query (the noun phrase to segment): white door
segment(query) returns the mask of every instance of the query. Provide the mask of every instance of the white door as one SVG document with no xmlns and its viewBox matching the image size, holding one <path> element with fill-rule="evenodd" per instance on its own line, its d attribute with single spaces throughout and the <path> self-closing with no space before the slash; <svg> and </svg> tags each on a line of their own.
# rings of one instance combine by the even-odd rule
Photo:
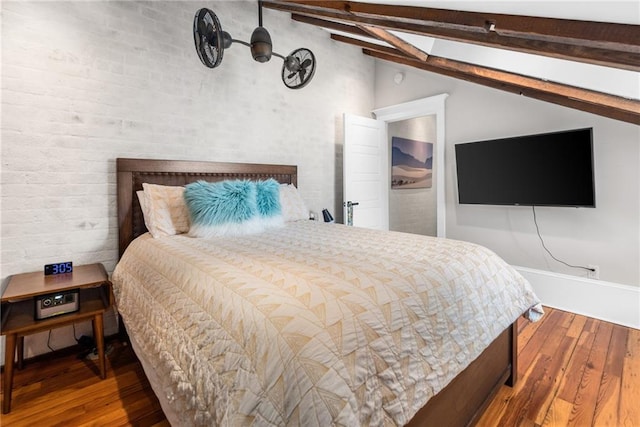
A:
<svg viewBox="0 0 640 427">
<path fill-rule="evenodd" d="M 353 208 L 353 225 L 360 227 L 388 230 L 389 224 L 388 195 L 389 187 L 389 151 L 386 135 L 386 122 L 373 119 L 345 114 L 344 119 L 343 185 L 344 205 L 344 221 L 346 225 L 348 216 L 347 207 L 348 202 L 357 203 Z"/>
</svg>

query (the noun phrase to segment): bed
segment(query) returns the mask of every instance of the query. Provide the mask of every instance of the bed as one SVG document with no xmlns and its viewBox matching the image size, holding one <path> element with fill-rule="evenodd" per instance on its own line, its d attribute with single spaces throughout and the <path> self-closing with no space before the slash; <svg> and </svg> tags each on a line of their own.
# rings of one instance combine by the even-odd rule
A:
<svg viewBox="0 0 640 427">
<path fill-rule="evenodd" d="M 274 179 L 281 184 L 297 185 L 297 166 L 137 159 L 117 159 L 117 189 L 120 259 L 112 278 L 117 307 L 131 343 L 171 425 L 366 425 L 455 426 L 472 425 L 503 383 L 513 385 L 517 378 L 516 319 L 522 314 L 534 320 L 543 314 L 538 300 L 525 280 L 489 250 L 463 242 L 299 220 L 246 236 L 200 239 L 183 234 L 155 239 L 148 234 L 137 194 L 147 184 L 182 186 L 198 181 L 252 180 Z M 471 281 L 481 281 L 481 286 L 471 290 Z M 498 294 L 483 295 L 496 287 Z M 496 304 L 502 299 L 507 308 Z"/>
</svg>

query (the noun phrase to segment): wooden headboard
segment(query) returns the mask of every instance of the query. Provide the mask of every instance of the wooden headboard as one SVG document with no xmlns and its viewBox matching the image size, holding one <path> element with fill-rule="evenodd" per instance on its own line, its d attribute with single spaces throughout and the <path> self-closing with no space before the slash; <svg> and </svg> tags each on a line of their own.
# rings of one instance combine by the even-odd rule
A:
<svg viewBox="0 0 640 427">
<path fill-rule="evenodd" d="M 147 231 L 136 192 L 142 189 L 142 183 L 180 186 L 200 180 L 213 182 L 234 179 L 264 180 L 272 177 L 279 182 L 297 185 L 297 166 L 241 163 L 139 159 L 117 158 L 117 196 L 119 239 L 119 256 L 121 256 L 131 241 Z"/>
</svg>

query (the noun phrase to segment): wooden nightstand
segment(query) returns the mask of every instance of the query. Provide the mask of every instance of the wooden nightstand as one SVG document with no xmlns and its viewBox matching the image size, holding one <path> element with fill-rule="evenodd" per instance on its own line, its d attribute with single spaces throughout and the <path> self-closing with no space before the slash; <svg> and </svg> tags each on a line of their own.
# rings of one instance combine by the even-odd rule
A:
<svg viewBox="0 0 640 427">
<path fill-rule="evenodd" d="M 1 334 L 6 336 L 5 361 L 3 383 L 3 401 L 2 412 L 6 414 L 11 410 L 11 397 L 16 348 L 18 353 L 18 368 L 21 369 L 23 364 L 24 336 L 56 328 L 87 320 L 92 320 L 94 338 L 98 352 L 100 375 L 103 380 L 106 376 L 106 367 L 104 345 L 103 315 L 112 305 L 111 283 L 103 265 L 98 264 L 75 266 L 72 273 L 49 276 L 45 276 L 43 272 L 28 273 L 11 276 L 0 301 L 2 305 L 2 323 Z M 79 307 L 77 311 L 35 321 L 35 306 L 34 297 L 71 290 L 79 290 Z"/>
</svg>

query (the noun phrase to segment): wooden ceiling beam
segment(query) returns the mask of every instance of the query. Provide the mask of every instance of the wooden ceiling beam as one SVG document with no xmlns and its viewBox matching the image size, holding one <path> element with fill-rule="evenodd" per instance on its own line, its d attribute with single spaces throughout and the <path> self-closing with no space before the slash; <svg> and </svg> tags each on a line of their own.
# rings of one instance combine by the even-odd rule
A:
<svg viewBox="0 0 640 427">
<path fill-rule="evenodd" d="M 599 45 L 608 49 L 640 51 L 640 33 L 637 25 L 541 17 L 483 12 L 473 12 L 423 7 L 361 2 L 357 1 L 313 0 L 263 0 L 264 7 L 297 7 L 302 10 L 316 13 L 331 11 L 347 16 L 356 16 L 374 18 L 392 18 L 399 22 L 413 22 L 445 28 L 457 28 L 471 31 L 486 32 L 493 23 L 496 31 L 534 38 L 553 39 L 567 43 L 578 44 Z"/>
<path fill-rule="evenodd" d="M 426 61 L 419 61 L 404 54 L 399 50 L 335 34 L 330 37 L 338 41 L 347 43 L 364 48 L 362 53 L 376 58 L 406 65 L 443 75 L 533 98 L 584 111 L 618 120 L 640 125 L 640 101 L 628 99 L 612 95 L 559 83 L 551 82 L 518 74 L 475 65 L 430 55 Z"/>
<path fill-rule="evenodd" d="M 640 71 L 640 26 L 635 25 L 499 14 L 457 11 L 440 9 L 342 1 L 293 0 L 263 0 L 263 7 L 289 12 L 294 14 L 353 24 L 359 24 L 456 41 L 475 44 L 623 69 Z"/>
<path fill-rule="evenodd" d="M 628 99 L 604 93 L 558 83 L 546 81 L 513 73 L 502 71 L 432 56 L 425 62 L 420 61 L 404 56 L 391 55 L 377 51 L 364 49 L 362 53 L 377 58 L 403 64 L 445 75 L 524 96 L 549 102 L 571 108 L 630 123 L 640 126 L 640 101 Z"/>
<path fill-rule="evenodd" d="M 374 43 L 356 39 L 342 35 L 338 34 L 331 34 L 331 39 L 341 42 L 354 45 L 360 47 L 364 49 L 374 50 L 378 52 L 386 53 L 390 55 L 395 55 L 400 56 L 404 54 L 394 47 L 390 47 L 381 45 Z"/>
<path fill-rule="evenodd" d="M 428 57 L 428 54 L 412 44 L 407 42 L 387 31 L 380 28 L 357 24 L 356 26 L 372 36 L 393 46 L 402 52 L 414 58 L 422 61 L 426 61 Z"/>
<path fill-rule="evenodd" d="M 339 22 L 332 21 L 316 18 L 309 16 L 296 14 L 292 14 L 291 19 L 295 21 L 312 25 L 324 28 L 329 30 L 333 30 L 352 34 L 365 37 L 371 37 L 371 35 L 363 30 L 359 28 L 354 25 L 350 25 Z"/>
</svg>

